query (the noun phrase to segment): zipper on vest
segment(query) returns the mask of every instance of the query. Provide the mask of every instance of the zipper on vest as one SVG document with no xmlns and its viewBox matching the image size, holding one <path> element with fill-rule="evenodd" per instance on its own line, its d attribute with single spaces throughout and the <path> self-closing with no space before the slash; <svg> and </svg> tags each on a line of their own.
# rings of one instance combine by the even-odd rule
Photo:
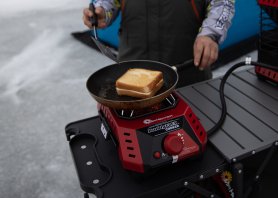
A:
<svg viewBox="0 0 278 198">
<path fill-rule="evenodd" d="M 162 60 L 161 53 L 162 53 L 161 50 L 161 38 L 160 34 L 161 26 L 161 1 L 159 1 L 158 7 L 159 5 L 158 16 L 158 21 L 159 19 L 158 24 L 158 28 L 159 32 L 158 30 L 158 36 L 157 34 L 158 38 L 158 60 L 160 61 Z"/>
<path fill-rule="evenodd" d="M 121 20 L 120 30 L 123 37 L 124 35 L 126 42 L 127 46 L 128 44 L 128 40 L 129 42 L 128 36 L 129 38 L 128 33 L 128 29 L 126 24 L 125 26 L 125 20 L 124 22 L 125 15 L 124 17 L 125 13 L 125 10 L 124 12 L 125 6 L 125 0 L 120 0 L 121 10 L 121 16 L 122 14 L 121 18 L 122 22 Z"/>
<path fill-rule="evenodd" d="M 189 0 L 191 4 L 193 11 L 198 21 L 201 22 L 200 14 L 198 10 L 196 5 L 195 0 Z"/>
<path fill-rule="evenodd" d="M 148 4 L 148 0 L 145 0 L 146 17 L 146 25 L 145 29 L 146 33 L 146 50 L 147 52 L 146 53 L 149 60 L 150 58 L 149 52 L 150 54 L 149 39 L 150 39 L 149 36 L 149 30 L 148 32 L 149 28 L 149 11 L 148 6 L 149 8 Z"/>
</svg>

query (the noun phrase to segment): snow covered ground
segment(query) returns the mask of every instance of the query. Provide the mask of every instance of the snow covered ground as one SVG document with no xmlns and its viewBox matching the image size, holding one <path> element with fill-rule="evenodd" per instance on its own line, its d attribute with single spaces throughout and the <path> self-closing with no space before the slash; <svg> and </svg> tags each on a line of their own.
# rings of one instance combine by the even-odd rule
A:
<svg viewBox="0 0 278 198">
<path fill-rule="evenodd" d="M 0 198 L 7 198 L 15 197 L 20 198 L 73 198 L 82 197 L 82 194 L 64 132 L 64 128 L 67 123 L 96 115 L 96 103 L 88 94 L 85 85 L 88 76 L 92 73 L 105 65 L 109 65 L 112 61 L 75 40 L 70 36 L 71 32 L 85 30 L 82 20 L 82 10 L 89 2 L 85 0 L 11 0 L 7 1 L 0 1 L 0 136 Z M 214 72 L 215 76 L 222 75 L 228 67 Z"/>
<path fill-rule="evenodd" d="M 85 30 L 82 20 L 82 8 L 89 3 L 85 1 L 62 0 L 58 1 L 51 0 L 47 1 L 37 0 L 11 0 L 7 1 L 0 1 L 0 136 L 0 198 L 7 198 L 15 197 L 22 198 L 72 198 L 83 197 L 81 191 L 65 135 L 64 128 L 66 124 L 73 121 L 96 115 L 95 101 L 88 94 L 85 86 L 86 80 L 91 73 L 103 66 L 110 64 L 112 61 L 75 40 L 71 36 L 71 32 Z"/>
<path fill-rule="evenodd" d="M 58 11 L 65 10 L 70 10 L 78 8 L 81 8 L 87 5 L 89 1 L 85 0 L 58 0 L 60 1 L 54 0 L 47 0 L 49 1 L 41 0 L 10 0 L 8 1 L 1 1 L 0 4 L 0 16 L 3 17 L 20 16 L 20 14 L 30 12 L 40 11 L 45 10 L 45 11 L 54 10 L 60 10 Z"/>
</svg>

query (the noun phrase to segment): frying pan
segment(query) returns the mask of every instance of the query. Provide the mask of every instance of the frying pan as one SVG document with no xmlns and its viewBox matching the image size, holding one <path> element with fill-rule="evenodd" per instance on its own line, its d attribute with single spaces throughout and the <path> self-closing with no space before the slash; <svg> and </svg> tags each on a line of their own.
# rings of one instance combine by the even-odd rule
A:
<svg viewBox="0 0 278 198">
<path fill-rule="evenodd" d="M 143 60 L 133 60 L 129 61 L 125 61 L 107 66 L 97 71 L 90 76 L 87 81 L 87 88 L 91 96 L 98 102 L 103 105 L 117 109 L 139 109 L 151 106 L 160 102 L 172 93 L 177 83 L 179 78 L 176 70 L 180 68 L 181 69 L 193 65 L 193 60 L 186 61 L 182 64 L 178 65 L 172 67 L 166 64 L 159 62 L 155 61 Z M 161 71 L 163 74 L 164 85 L 156 94 L 155 96 L 148 98 L 144 99 L 140 99 L 132 97 L 126 96 L 121 96 L 117 94 L 115 84 L 117 79 L 124 74 L 127 70 L 132 68 L 140 68 Z"/>
</svg>

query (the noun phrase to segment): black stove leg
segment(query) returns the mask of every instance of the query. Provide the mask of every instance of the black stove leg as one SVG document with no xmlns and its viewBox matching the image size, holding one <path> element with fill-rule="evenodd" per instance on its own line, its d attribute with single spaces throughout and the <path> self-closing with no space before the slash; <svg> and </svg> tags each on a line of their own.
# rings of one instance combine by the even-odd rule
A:
<svg viewBox="0 0 278 198">
<path fill-rule="evenodd" d="M 236 198 L 243 198 L 243 165 L 240 163 L 236 163 L 232 165 L 233 184 L 234 188 L 234 194 Z"/>
<path fill-rule="evenodd" d="M 244 195 L 245 198 L 248 198 L 254 188 L 255 185 L 259 183 L 260 179 L 260 177 L 265 168 L 275 153 L 277 149 L 278 145 L 278 142 L 275 142 L 270 149 L 261 165 L 256 173 L 255 178 L 254 176 L 253 182 L 247 189 Z"/>
<path fill-rule="evenodd" d="M 209 198 L 220 198 L 219 196 L 213 193 L 198 185 L 191 182 L 185 181 L 184 184 L 185 188 L 186 188 L 194 192 L 199 193 L 199 194 Z"/>
</svg>

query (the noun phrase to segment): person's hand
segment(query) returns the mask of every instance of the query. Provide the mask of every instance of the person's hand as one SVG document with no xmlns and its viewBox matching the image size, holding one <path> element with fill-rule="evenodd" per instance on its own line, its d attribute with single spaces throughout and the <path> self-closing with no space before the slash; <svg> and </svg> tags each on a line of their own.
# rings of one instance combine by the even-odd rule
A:
<svg viewBox="0 0 278 198">
<path fill-rule="evenodd" d="M 106 17 L 104 9 L 101 7 L 96 7 L 95 10 L 96 15 L 97 13 L 98 19 L 98 27 L 96 28 L 102 28 L 106 27 L 105 17 Z M 93 29 L 93 26 L 90 21 L 90 18 L 93 17 L 93 13 L 89 8 L 85 8 L 83 11 L 83 21 L 85 25 L 91 29 L 92 27 Z"/>
<path fill-rule="evenodd" d="M 208 67 L 217 60 L 218 56 L 218 44 L 208 36 L 198 36 L 195 41 L 194 46 L 194 63 L 197 68 L 198 66 L 200 70 L 202 70 L 207 67 Z"/>
</svg>

